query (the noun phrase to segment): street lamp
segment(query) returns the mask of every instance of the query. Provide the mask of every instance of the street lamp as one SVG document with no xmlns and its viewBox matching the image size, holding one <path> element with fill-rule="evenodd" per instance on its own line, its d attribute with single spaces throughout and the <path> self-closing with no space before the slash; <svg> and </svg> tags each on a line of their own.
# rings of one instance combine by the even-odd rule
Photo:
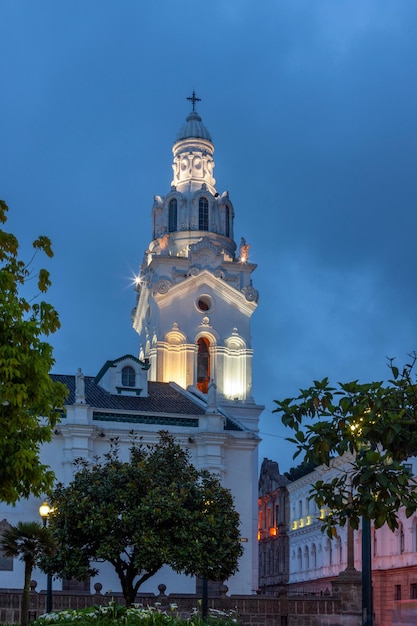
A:
<svg viewBox="0 0 417 626">
<path fill-rule="evenodd" d="M 47 575 L 46 604 L 46 613 L 50 613 L 52 610 L 52 576 L 49 572 Z M 44 528 L 46 527 L 48 522 L 48 518 L 51 511 L 51 508 L 45 500 L 39 508 L 39 513 L 43 521 Z"/>
</svg>

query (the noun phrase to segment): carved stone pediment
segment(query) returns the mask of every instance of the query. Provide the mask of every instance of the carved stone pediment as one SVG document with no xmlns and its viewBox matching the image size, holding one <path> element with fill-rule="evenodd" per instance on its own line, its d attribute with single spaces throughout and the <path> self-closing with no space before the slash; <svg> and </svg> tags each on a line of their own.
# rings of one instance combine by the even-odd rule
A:
<svg viewBox="0 0 417 626">
<path fill-rule="evenodd" d="M 209 267 L 217 267 L 223 263 L 223 251 L 221 247 L 205 237 L 195 244 L 191 245 L 189 251 L 189 256 L 192 266 Z"/>
</svg>

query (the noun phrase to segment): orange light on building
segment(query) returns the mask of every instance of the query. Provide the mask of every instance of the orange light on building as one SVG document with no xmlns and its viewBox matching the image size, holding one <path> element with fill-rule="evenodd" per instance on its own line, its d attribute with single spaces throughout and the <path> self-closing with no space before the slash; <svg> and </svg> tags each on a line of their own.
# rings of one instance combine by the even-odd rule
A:
<svg viewBox="0 0 417 626">
<path fill-rule="evenodd" d="M 278 532 L 277 534 L 277 528 L 275 527 L 271 527 L 269 530 L 270 537 L 271 536 L 277 536 Z"/>
<path fill-rule="evenodd" d="M 258 530 L 257 537 L 258 541 L 262 540 L 261 539 L 261 530 Z"/>
</svg>

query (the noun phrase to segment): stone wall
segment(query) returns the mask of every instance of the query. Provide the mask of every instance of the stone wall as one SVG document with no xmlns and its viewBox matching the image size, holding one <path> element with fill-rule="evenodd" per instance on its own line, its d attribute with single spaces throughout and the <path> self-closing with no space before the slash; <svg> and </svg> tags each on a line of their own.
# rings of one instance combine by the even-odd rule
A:
<svg viewBox="0 0 417 626">
<path fill-rule="evenodd" d="M 287 595 L 284 589 L 279 596 L 253 595 L 247 596 L 227 595 L 227 587 L 223 587 L 218 597 L 208 597 L 208 608 L 226 611 L 235 610 L 242 626 L 361 626 L 360 605 L 360 583 L 356 580 L 348 580 L 340 578 L 333 584 L 332 593 L 327 596 L 307 595 Z M 194 594 L 173 594 L 167 595 L 165 585 L 159 585 L 159 594 L 138 594 L 137 601 L 146 606 L 157 606 L 162 610 L 170 610 L 170 605 L 174 604 L 178 607 L 174 611 L 184 617 L 189 617 L 194 609 L 200 606 L 200 598 Z M 59 591 L 53 591 L 53 610 L 76 609 L 108 603 L 111 598 L 123 604 L 123 599 L 119 594 L 101 595 L 101 585 L 97 582 L 94 594 Z M 21 590 L 13 589 L 0 589 L 0 623 L 19 623 L 20 617 Z M 45 612 L 46 594 L 44 590 L 36 592 L 36 583 L 32 583 L 29 620 L 35 619 Z"/>
</svg>

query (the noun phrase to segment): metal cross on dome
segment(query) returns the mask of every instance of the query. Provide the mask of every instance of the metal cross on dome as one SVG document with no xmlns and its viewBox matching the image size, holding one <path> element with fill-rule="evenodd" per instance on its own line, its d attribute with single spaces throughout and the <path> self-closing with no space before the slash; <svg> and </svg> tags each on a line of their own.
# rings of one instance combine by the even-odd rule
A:
<svg viewBox="0 0 417 626">
<path fill-rule="evenodd" d="M 195 91 L 194 89 L 191 97 L 187 97 L 186 99 L 192 102 L 193 111 L 195 111 L 195 103 L 199 101 L 201 101 L 201 99 L 196 96 Z"/>
</svg>

